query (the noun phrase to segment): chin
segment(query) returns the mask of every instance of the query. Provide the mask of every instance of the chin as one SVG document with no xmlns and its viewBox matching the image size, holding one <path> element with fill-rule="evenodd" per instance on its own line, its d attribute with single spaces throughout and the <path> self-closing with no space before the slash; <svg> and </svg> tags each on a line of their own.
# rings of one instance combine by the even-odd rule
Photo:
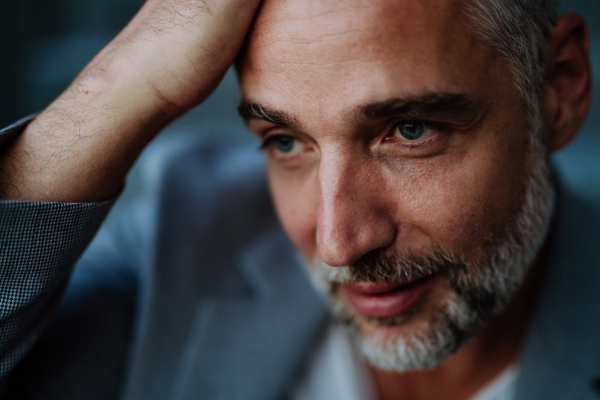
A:
<svg viewBox="0 0 600 400">
<path fill-rule="evenodd" d="M 340 297 L 336 309 L 337 322 L 342 326 L 349 336 L 355 350 L 370 364 L 379 369 L 400 372 L 428 369 L 440 364 L 466 344 L 470 338 L 475 335 L 486 316 L 476 310 L 465 300 L 448 288 L 444 281 L 438 279 L 438 284 L 434 286 L 412 307 L 399 315 L 379 318 L 361 315 L 345 298 Z"/>
</svg>

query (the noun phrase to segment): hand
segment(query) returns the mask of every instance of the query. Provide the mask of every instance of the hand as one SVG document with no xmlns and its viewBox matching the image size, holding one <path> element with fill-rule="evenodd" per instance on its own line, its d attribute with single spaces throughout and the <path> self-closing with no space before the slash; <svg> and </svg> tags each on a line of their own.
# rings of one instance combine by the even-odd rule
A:
<svg viewBox="0 0 600 400">
<path fill-rule="evenodd" d="M 163 127 L 180 114 L 200 103 L 214 90 L 235 58 L 242 44 L 260 0 L 149 0 L 123 31 L 92 60 L 65 92 L 34 120 L 19 138 L 0 155 L 0 197 L 7 199 L 38 201 L 64 201 L 75 202 L 104 200 L 116 195 L 123 184 L 124 177 L 143 148 Z"/>
<path fill-rule="evenodd" d="M 141 10 L 128 25 L 107 48 L 103 50 L 83 73 L 92 75 L 100 69 L 110 80 L 111 75 L 133 74 L 146 80 L 146 84 L 155 92 L 158 99 L 162 100 L 167 110 L 176 113 L 188 110 L 200 103 L 214 90 L 237 55 L 260 0 L 148 0 Z"/>
</svg>

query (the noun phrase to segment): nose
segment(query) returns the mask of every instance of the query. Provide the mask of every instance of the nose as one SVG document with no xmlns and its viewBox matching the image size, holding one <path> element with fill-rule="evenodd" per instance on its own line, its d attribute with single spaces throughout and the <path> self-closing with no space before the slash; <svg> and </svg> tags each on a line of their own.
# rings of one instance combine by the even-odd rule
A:
<svg viewBox="0 0 600 400">
<path fill-rule="evenodd" d="M 373 163 L 356 161 L 356 158 L 339 153 L 322 155 L 319 168 L 319 179 L 320 191 L 317 234 L 317 242 L 320 256 L 324 262 L 331 266 L 343 266 L 351 264 L 363 255 L 373 250 L 390 246 L 394 241 L 397 231 L 394 224 L 391 211 L 386 203 L 384 175 Z"/>
</svg>

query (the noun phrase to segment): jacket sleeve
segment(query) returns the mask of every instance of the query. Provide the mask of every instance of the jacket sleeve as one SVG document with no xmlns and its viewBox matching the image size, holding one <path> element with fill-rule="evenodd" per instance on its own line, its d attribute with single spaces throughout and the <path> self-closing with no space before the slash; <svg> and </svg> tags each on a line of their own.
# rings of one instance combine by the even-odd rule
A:
<svg viewBox="0 0 600 400">
<path fill-rule="evenodd" d="M 147 265 L 152 255 L 153 220 L 154 208 L 149 199 L 135 199 L 128 204 L 121 202 L 115 206 L 90 244 L 76 264 L 64 296 L 43 333 L 32 348 L 12 371 L 8 379 L 6 399 L 50 400 L 77 399 L 102 400 L 118 398 L 126 376 L 128 355 L 134 342 L 133 331 L 139 296 L 145 294 L 139 288 L 144 278 L 143 265 Z"/>
<path fill-rule="evenodd" d="M 57 306 L 68 282 L 72 267 L 93 237 L 112 205 L 112 201 L 96 203 L 51 203 L 12 201 L 0 201 L 0 377 L 2 381 L 1 392 L 6 383 L 6 376 L 32 347 L 49 321 L 50 316 Z M 20 133 L 33 118 L 33 115 L 0 131 L 0 148 Z"/>
</svg>

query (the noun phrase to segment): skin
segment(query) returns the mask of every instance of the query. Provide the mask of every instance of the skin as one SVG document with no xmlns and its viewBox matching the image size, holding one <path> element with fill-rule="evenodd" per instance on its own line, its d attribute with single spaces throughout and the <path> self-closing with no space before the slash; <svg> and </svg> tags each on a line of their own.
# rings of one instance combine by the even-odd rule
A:
<svg viewBox="0 0 600 400">
<path fill-rule="evenodd" d="M 478 257 L 498 236 L 499 226 L 513 215 L 522 200 L 527 144 L 525 109 L 503 59 L 489 46 L 479 41 L 453 0 L 375 1 L 274 0 L 263 2 L 253 22 L 258 1 L 149 0 L 132 22 L 89 64 L 72 85 L 27 128 L 0 156 L 0 192 L 5 199 L 49 201 L 97 201 L 113 197 L 122 186 L 125 175 L 141 150 L 165 125 L 209 96 L 235 58 L 244 97 L 280 119 L 247 116 L 248 127 L 262 139 L 285 134 L 298 140 L 292 156 L 277 151 L 270 138 L 265 147 L 271 191 L 283 227 L 305 258 L 320 257 L 331 266 L 347 265 L 375 248 L 420 254 L 439 244 L 467 257 Z M 465 399 L 518 358 L 540 275 L 533 273 L 512 304 L 462 350 L 434 370 L 400 374 L 372 370 L 381 399 L 433 399 Z M 589 39 L 583 18 L 570 14 L 561 19 L 550 45 L 548 76 L 542 101 L 549 148 L 556 151 L 577 135 L 590 104 Z M 443 93 L 462 95 L 476 105 L 453 113 L 428 112 L 367 117 L 359 112 L 366 105 Z M 431 313 L 448 293 L 447 281 L 439 278 L 421 312 L 400 327 L 389 328 L 392 335 L 423 329 Z M 430 130 L 427 138 L 412 144 L 394 134 L 393 127 L 399 120 L 418 118 L 434 121 L 443 128 Z M 542 256 L 534 270 L 543 272 Z M 382 329 L 363 322 L 364 329 Z"/>
</svg>

